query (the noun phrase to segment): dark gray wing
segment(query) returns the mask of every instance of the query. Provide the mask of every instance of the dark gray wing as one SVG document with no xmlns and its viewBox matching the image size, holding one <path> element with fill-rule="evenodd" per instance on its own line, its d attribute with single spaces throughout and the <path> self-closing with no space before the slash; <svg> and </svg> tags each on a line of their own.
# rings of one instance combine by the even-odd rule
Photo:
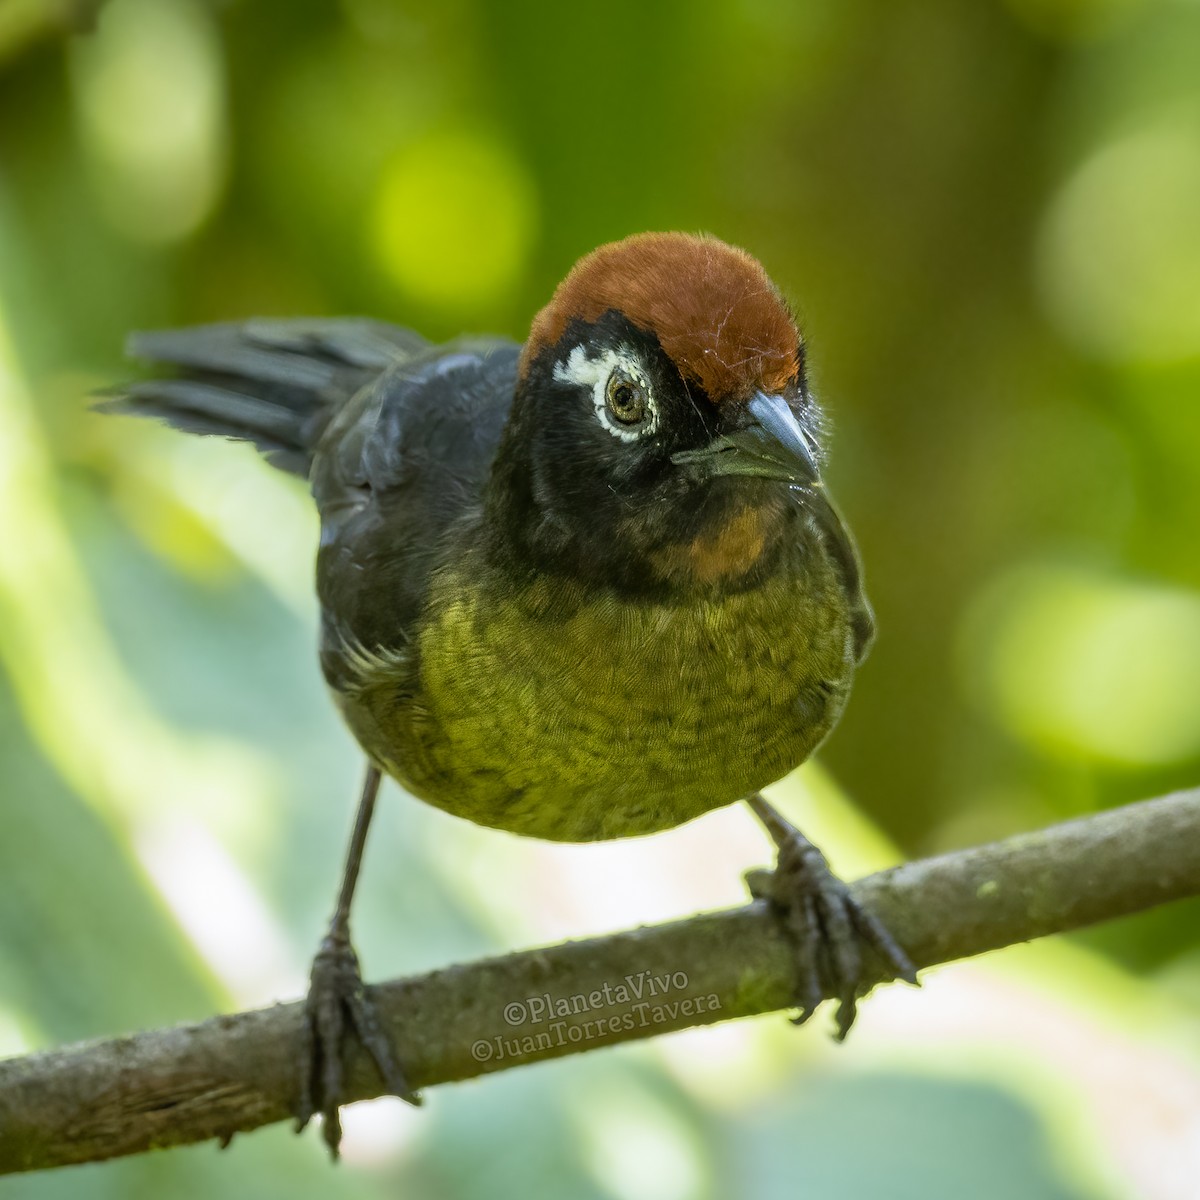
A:
<svg viewBox="0 0 1200 1200">
<path fill-rule="evenodd" d="M 513 398 L 519 346 L 509 341 L 470 339 L 431 349 L 391 368 L 357 394 L 333 419 L 316 450 L 311 477 L 322 523 L 317 584 L 323 611 L 322 665 L 335 688 L 345 681 L 347 651 L 400 651 L 422 609 L 432 573 L 444 561 L 456 536 L 478 516 L 483 491 Z"/>
<path fill-rule="evenodd" d="M 875 618 L 863 585 L 861 562 L 854 540 L 847 526 L 826 490 L 821 488 L 809 491 L 805 497 L 805 507 L 816 531 L 839 574 L 847 602 L 852 635 L 855 663 L 861 663 L 866 656 L 875 637 Z"/>
</svg>

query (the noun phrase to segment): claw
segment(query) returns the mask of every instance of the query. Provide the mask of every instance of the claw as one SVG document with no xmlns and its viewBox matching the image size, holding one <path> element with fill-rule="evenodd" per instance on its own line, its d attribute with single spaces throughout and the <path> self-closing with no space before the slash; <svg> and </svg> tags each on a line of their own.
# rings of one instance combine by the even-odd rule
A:
<svg viewBox="0 0 1200 1200">
<path fill-rule="evenodd" d="M 753 895 L 769 900 L 780 913 L 796 954 L 796 1004 L 800 1011 L 791 1021 L 797 1025 L 805 1023 L 825 996 L 838 1000 L 835 1039 L 843 1041 L 856 1020 L 858 996 L 864 981 L 864 948 L 878 957 L 890 975 L 918 986 L 914 965 L 880 920 L 857 901 L 846 884 L 834 875 L 819 850 L 758 796 L 750 802 L 779 848 L 775 873 L 767 880 L 756 874 L 748 879 Z"/>
<path fill-rule="evenodd" d="M 850 907 L 850 915 L 856 931 L 888 967 L 894 976 L 916 987 L 920 986 L 915 967 L 889 931 L 875 914 L 853 901 Z"/>
<path fill-rule="evenodd" d="M 340 1113 L 348 1062 L 354 1046 L 350 1034 L 365 1048 L 375 1064 L 388 1091 L 417 1106 L 421 1097 L 409 1087 L 373 1001 L 362 981 L 358 960 L 346 934 L 335 929 L 323 942 L 313 964 L 304 1017 L 301 1047 L 301 1080 L 295 1115 L 297 1132 L 301 1131 L 318 1111 L 323 1117 L 322 1135 L 334 1159 L 338 1159 L 342 1132 Z"/>
</svg>

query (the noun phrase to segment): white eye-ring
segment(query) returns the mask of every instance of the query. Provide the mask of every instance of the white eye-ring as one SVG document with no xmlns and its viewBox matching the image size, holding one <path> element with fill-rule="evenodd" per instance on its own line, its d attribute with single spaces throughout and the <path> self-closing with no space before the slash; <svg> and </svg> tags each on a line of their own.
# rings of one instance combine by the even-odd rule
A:
<svg viewBox="0 0 1200 1200">
<path fill-rule="evenodd" d="M 556 380 L 591 389 L 595 413 L 602 426 L 621 441 L 632 442 L 652 433 L 659 427 L 659 413 L 647 377 L 635 354 L 625 347 L 603 351 L 597 358 L 589 358 L 584 347 L 578 344 L 571 351 L 566 362 L 555 364 L 554 376 Z"/>
</svg>

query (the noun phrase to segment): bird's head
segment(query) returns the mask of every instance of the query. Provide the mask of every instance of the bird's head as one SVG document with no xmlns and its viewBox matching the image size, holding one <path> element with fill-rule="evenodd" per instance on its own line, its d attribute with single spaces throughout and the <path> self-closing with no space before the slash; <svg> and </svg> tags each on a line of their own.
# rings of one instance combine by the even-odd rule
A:
<svg viewBox="0 0 1200 1200">
<path fill-rule="evenodd" d="M 514 406 L 501 455 L 508 525 L 518 527 L 523 550 L 535 558 L 631 587 L 738 585 L 764 568 L 797 513 L 794 490 L 820 487 L 820 413 L 806 386 L 803 342 L 792 315 L 760 264 L 747 253 L 711 237 L 666 233 L 640 235 L 600 247 L 579 261 L 536 317 L 520 361 Z"/>
</svg>

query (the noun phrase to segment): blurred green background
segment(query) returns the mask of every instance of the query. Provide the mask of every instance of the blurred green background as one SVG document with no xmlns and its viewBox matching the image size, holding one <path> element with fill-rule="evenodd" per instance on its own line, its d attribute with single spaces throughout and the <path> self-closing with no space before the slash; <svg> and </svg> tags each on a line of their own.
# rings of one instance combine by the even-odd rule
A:
<svg viewBox="0 0 1200 1200">
<path fill-rule="evenodd" d="M 316 525 L 301 484 L 272 472 L 248 450 L 89 413 L 87 392 L 128 373 L 120 349 L 127 330 L 249 315 L 370 313 L 438 336 L 483 329 L 519 336 L 574 259 L 600 242 L 648 228 L 707 229 L 754 252 L 797 306 L 835 433 L 831 479 L 861 544 L 881 635 L 823 761 L 780 788 L 780 800 L 846 871 L 999 836 L 1200 781 L 1200 7 L 1192 0 L 895 0 L 708 0 L 568 6 L 539 2 L 0 0 L 0 1054 L 208 1015 L 219 1008 L 297 996 L 332 900 L 360 765 L 318 679 L 310 582 Z M 276 1127 L 235 1141 L 4 1183 L 17 1197 L 288 1196 L 710 1200 L 733 1197 L 1195 1200 L 1200 1168 L 1200 906 L 1191 903 L 933 974 L 921 994 L 891 988 L 870 1000 L 847 1047 L 769 1017 L 435 1090 L 420 1113 L 385 1099 L 347 1112 L 346 1166 L 327 1168 L 317 1141 Z M 748 817 L 728 811 L 651 840 L 605 847 L 549 847 L 466 826 L 389 791 L 366 865 L 355 936 L 372 978 L 738 901 L 740 869 L 769 858 Z M 93 8 L 94 31 L 71 31 L 72 15 Z"/>
</svg>

